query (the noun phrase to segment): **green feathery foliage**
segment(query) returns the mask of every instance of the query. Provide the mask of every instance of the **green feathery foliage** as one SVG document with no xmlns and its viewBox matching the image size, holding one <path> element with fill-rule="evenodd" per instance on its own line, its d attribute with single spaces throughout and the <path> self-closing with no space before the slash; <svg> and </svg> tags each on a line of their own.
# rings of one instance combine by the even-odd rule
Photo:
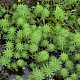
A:
<svg viewBox="0 0 80 80">
<path fill-rule="evenodd" d="M 42 16 L 40 17 L 44 18 L 49 17 L 50 11 L 46 8 L 44 8 L 42 12 Z"/>
<path fill-rule="evenodd" d="M 38 51 L 38 45 L 34 44 L 31 44 L 29 47 L 30 52 L 33 53 L 37 51 Z"/>
<path fill-rule="evenodd" d="M 60 59 L 65 62 L 66 61 L 69 59 L 68 56 L 68 54 L 63 52 L 62 54 L 61 52 Z"/>
<path fill-rule="evenodd" d="M 43 51 L 40 52 L 35 55 L 35 59 L 39 62 L 44 62 L 42 61 L 48 60 L 49 56 L 48 52 L 43 50 Z"/>
<path fill-rule="evenodd" d="M 47 47 L 49 43 L 49 41 L 47 40 L 43 40 L 41 46 Z"/>
<path fill-rule="evenodd" d="M 79 19 L 78 17 L 77 22 L 79 25 L 80 27 L 80 17 Z"/>
<path fill-rule="evenodd" d="M 32 70 L 32 74 L 30 75 L 29 76 L 27 80 L 45 80 L 43 79 L 51 80 L 55 80 L 55 76 L 62 79 L 67 80 L 80 80 L 80 48 L 79 50 L 80 44 L 80 16 L 79 18 L 80 12 L 80 1 L 78 0 L 53 0 L 55 1 L 49 0 L 34 0 L 36 4 L 33 5 L 35 6 L 28 6 L 24 4 L 25 2 L 25 0 L 19 1 L 21 0 L 18 0 L 18 4 L 13 4 L 11 8 L 10 6 L 7 10 L 4 5 L 4 8 L 0 6 L 0 49 L 0 72 L 5 66 L 5 69 L 9 69 L 15 72 L 17 71 L 18 72 L 20 68 L 24 69 L 28 67 Z M 19 76 L 12 80 L 25 80 Z M 1 49 L 2 47 L 2 51 Z"/>
<path fill-rule="evenodd" d="M 68 0 L 70 1 L 65 0 L 65 3 L 66 1 L 68 5 L 70 5 L 75 3 L 79 0 Z"/>
<path fill-rule="evenodd" d="M 11 41 L 7 41 L 9 42 L 5 42 L 7 43 L 5 44 L 7 49 L 13 49 L 14 46 L 12 42 Z"/>
<path fill-rule="evenodd" d="M 18 59 L 22 57 L 21 56 L 20 52 L 16 52 L 18 51 L 14 52 L 15 54 L 14 53 L 14 58 Z"/>
<path fill-rule="evenodd" d="M 62 21 L 66 19 L 67 19 L 65 11 L 64 11 L 60 8 L 59 7 L 57 4 L 56 9 L 53 14 L 54 14 L 55 18 Z"/>
<path fill-rule="evenodd" d="M 43 65 L 42 70 L 43 70 L 46 77 L 51 77 L 49 76 L 53 75 L 53 70 L 48 63 L 44 64 Z"/>
<path fill-rule="evenodd" d="M 7 10 L 5 8 L 1 7 L 0 6 L 0 11 L 1 15 L 5 13 Z"/>
<path fill-rule="evenodd" d="M 43 71 L 37 68 L 35 68 L 35 71 L 34 69 L 32 76 L 33 74 L 34 80 L 43 80 L 44 79 L 44 75 Z"/>
<path fill-rule="evenodd" d="M 53 58 L 49 63 L 51 67 L 53 70 L 53 72 L 56 72 L 60 70 L 62 65 L 61 66 L 61 61 L 59 61 L 59 60 L 55 58 L 56 59 Z"/>
<path fill-rule="evenodd" d="M 29 56 L 26 51 L 25 51 L 21 53 L 22 58 L 27 59 L 29 58 Z"/>
<path fill-rule="evenodd" d="M 14 27 L 10 27 L 7 32 L 7 36 L 6 34 L 5 39 L 10 40 L 12 41 L 15 37 L 15 33 L 16 29 Z"/>
<path fill-rule="evenodd" d="M 47 49 L 45 49 L 49 52 L 51 52 L 55 50 L 55 45 L 51 43 L 47 45 Z"/>
<path fill-rule="evenodd" d="M 2 19 L 0 20 L 0 24 L 3 28 L 4 31 L 4 27 L 5 28 L 9 26 L 9 21 L 6 19 Z"/>
<path fill-rule="evenodd" d="M 80 46 L 80 38 L 79 40 L 80 36 L 80 32 L 76 31 L 76 32 L 73 37 L 73 41 L 77 48 L 78 47 Z"/>
<path fill-rule="evenodd" d="M 50 32 L 50 28 L 51 26 L 47 24 L 46 23 L 43 27 L 43 33 L 47 33 Z"/>
<path fill-rule="evenodd" d="M 35 69 L 36 66 L 37 68 L 37 64 L 36 64 L 32 62 L 31 64 L 30 62 L 30 68 Z"/>
<path fill-rule="evenodd" d="M 22 39 L 23 37 L 23 33 L 24 35 L 23 30 L 19 30 L 18 32 L 17 30 L 17 38 Z"/>
<path fill-rule="evenodd" d="M 26 65 L 24 60 L 20 59 L 18 60 L 17 61 L 17 65 L 20 67 L 24 67 Z"/>
<path fill-rule="evenodd" d="M 24 23 L 25 22 L 23 18 L 21 17 L 19 17 L 17 21 L 17 25 L 20 26 L 22 26 Z"/>
<path fill-rule="evenodd" d="M 3 31 L 6 32 L 7 32 L 9 25 L 9 21 L 6 19 L 1 19 L 0 21 L 0 25 Z"/>
<path fill-rule="evenodd" d="M 60 71 L 61 76 L 65 77 L 64 78 L 68 76 L 69 75 L 69 71 L 65 68 L 62 68 Z"/>
<path fill-rule="evenodd" d="M 9 14 L 5 14 L 4 19 L 9 19 L 10 17 L 10 15 Z"/>
<path fill-rule="evenodd" d="M 14 52 L 12 51 L 13 50 L 7 49 L 3 52 L 5 56 L 9 58 L 13 57 Z"/>
<path fill-rule="evenodd" d="M 17 68 L 17 63 L 16 62 L 12 62 L 11 66 L 13 67 L 11 68 L 17 71 L 18 67 Z"/>
<path fill-rule="evenodd" d="M 16 10 L 19 16 L 23 16 L 24 17 L 28 15 L 29 14 L 29 10 L 26 5 L 20 4 L 18 5 Z"/>
<path fill-rule="evenodd" d="M 75 60 L 78 60 L 76 61 L 80 60 L 80 53 L 76 53 L 74 56 Z"/>
<path fill-rule="evenodd" d="M 42 31 L 38 30 L 35 30 L 31 36 L 30 37 L 30 42 L 33 43 L 38 44 L 40 42 L 42 35 Z"/>
<path fill-rule="evenodd" d="M 14 35 L 16 30 L 16 28 L 12 27 L 11 26 L 8 30 L 8 34 Z"/>
<path fill-rule="evenodd" d="M 71 60 L 67 60 L 65 63 L 65 67 L 69 70 L 73 70 L 74 69 L 74 65 L 72 61 Z"/>
<path fill-rule="evenodd" d="M 43 8 L 38 2 L 34 10 L 34 12 L 36 15 L 40 15 L 42 13 L 43 9 Z"/>
<path fill-rule="evenodd" d="M 0 58 L 0 64 L 3 66 L 7 66 L 5 65 L 10 64 L 10 60 L 11 61 L 8 57 L 2 56 Z"/>
<path fill-rule="evenodd" d="M 80 64 L 78 64 L 76 65 L 77 73 L 79 73 L 80 75 Z"/>
<path fill-rule="evenodd" d="M 23 51 L 24 48 L 22 47 L 25 46 L 21 43 L 17 43 L 16 46 L 16 50 L 21 51 Z"/>
<path fill-rule="evenodd" d="M 71 80 L 78 80 L 78 75 L 76 73 L 73 73 L 69 76 L 73 79 Z"/>
<path fill-rule="evenodd" d="M 27 23 L 23 24 L 23 28 L 22 26 L 23 30 L 23 34 L 24 38 L 26 38 L 31 35 L 32 31 L 29 24 Z"/>
<path fill-rule="evenodd" d="M 72 80 L 72 78 L 70 77 L 68 77 L 64 80 Z"/>
</svg>

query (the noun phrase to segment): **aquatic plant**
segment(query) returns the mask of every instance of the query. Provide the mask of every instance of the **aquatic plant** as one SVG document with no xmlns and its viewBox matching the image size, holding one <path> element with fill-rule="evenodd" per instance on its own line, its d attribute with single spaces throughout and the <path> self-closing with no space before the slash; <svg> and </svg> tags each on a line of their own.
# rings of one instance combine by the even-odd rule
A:
<svg viewBox="0 0 80 80">
<path fill-rule="evenodd" d="M 27 80 L 43 80 L 47 78 L 47 80 L 54 80 L 55 76 L 59 76 L 65 80 L 79 80 L 80 78 L 80 49 L 79 51 L 80 45 L 80 20 L 79 13 L 80 11 L 79 6 L 80 4 L 78 0 L 53 0 L 55 1 L 47 0 L 42 0 L 41 2 L 37 2 L 36 5 L 29 8 L 25 5 L 23 3 L 22 5 L 20 0 L 18 0 L 18 4 L 14 4 L 10 9 L 11 10 L 6 10 L 6 8 L 4 8 L 0 7 L 0 35 L 1 45 L 4 45 L 5 47 L 4 51 L 0 53 L 0 67 L 4 67 L 4 66 L 8 69 L 15 71 L 19 71 L 20 68 L 24 69 L 28 67 L 32 70 L 32 74 L 30 75 L 29 76 Z M 14 80 L 24 80 L 21 76 L 17 76 Z M 52 77 L 53 75 L 53 79 Z"/>
</svg>

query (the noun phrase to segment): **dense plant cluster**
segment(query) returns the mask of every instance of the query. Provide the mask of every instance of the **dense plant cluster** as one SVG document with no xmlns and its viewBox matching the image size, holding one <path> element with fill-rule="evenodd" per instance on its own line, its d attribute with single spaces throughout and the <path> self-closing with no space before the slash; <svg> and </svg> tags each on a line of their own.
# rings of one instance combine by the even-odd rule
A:
<svg viewBox="0 0 80 80">
<path fill-rule="evenodd" d="M 11 7 L 10 11 L 8 11 L 4 8 L 0 8 L 0 13 L 1 17 L 0 22 L 0 30 L 1 28 L 0 35 L 0 40 L 5 40 L 5 44 L 2 43 L 0 44 L 5 46 L 5 50 L 4 51 L 0 53 L 0 65 L 1 67 L 5 66 L 8 70 L 9 69 L 17 71 L 19 70 L 19 68 L 25 69 L 25 68 L 29 67 L 31 68 L 33 72 L 32 73 L 28 78 L 28 80 L 41 80 L 45 79 L 50 80 L 54 80 L 54 76 L 60 76 L 65 80 L 80 80 L 80 37 L 80 4 L 79 0 L 54 0 L 53 5 L 50 3 L 44 0 L 42 2 L 42 3 L 37 2 L 36 6 L 35 7 L 33 6 L 31 11 L 26 5 L 22 4 L 15 4 Z M 17 76 L 16 79 L 12 79 L 15 80 L 25 80 L 19 76 Z M 53 79 L 52 77 L 53 75 Z"/>
</svg>

